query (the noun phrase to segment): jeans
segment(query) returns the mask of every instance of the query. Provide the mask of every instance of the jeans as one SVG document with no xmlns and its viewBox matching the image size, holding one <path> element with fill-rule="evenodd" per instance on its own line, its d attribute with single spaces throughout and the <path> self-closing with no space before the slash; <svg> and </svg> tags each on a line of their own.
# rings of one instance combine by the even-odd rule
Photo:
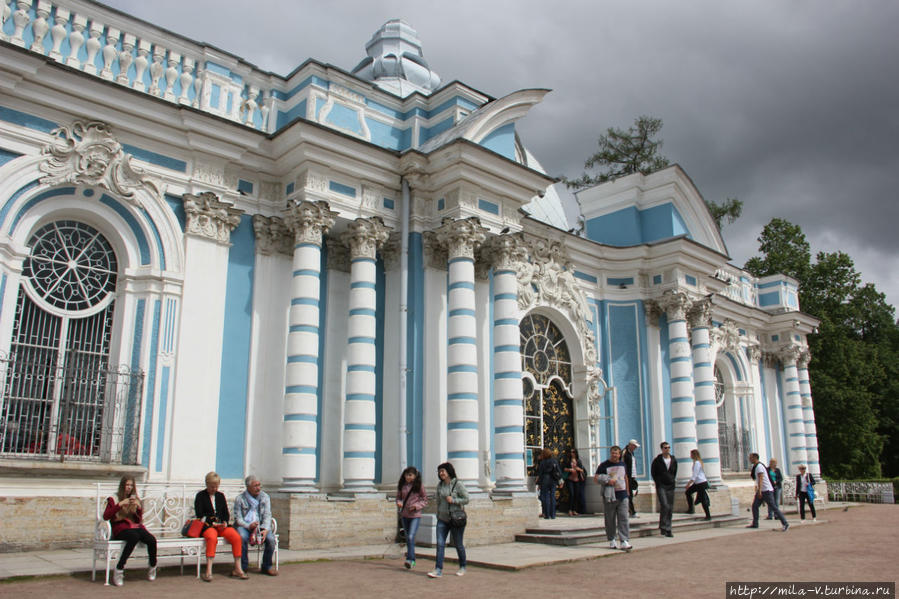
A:
<svg viewBox="0 0 899 599">
<path fill-rule="evenodd" d="M 782 487 L 776 487 L 774 490 L 774 505 L 778 507 L 782 504 L 782 491 L 783 491 Z M 773 512 L 769 506 L 767 516 L 769 519 L 773 518 Z"/>
<path fill-rule="evenodd" d="M 811 512 L 812 518 L 816 518 L 816 511 L 814 505 L 814 501 L 809 499 L 807 492 L 799 492 L 798 495 L 797 500 L 799 504 L 800 519 L 805 520 L 805 503 L 807 502 Z"/>
<path fill-rule="evenodd" d="M 406 545 L 407 547 L 405 557 L 407 561 L 415 562 L 415 539 L 420 523 L 420 518 L 407 518 L 403 517 L 401 522 L 406 533 Z"/>
<path fill-rule="evenodd" d="M 263 555 L 261 571 L 266 572 L 270 570 L 272 566 L 272 560 L 275 548 L 275 539 L 273 535 L 267 534 L 264 542 L 265 546 L 263 550 Z M 251 534 L 249 529 L 242 527 L 238 527 L 237 530 L 240 535 L 242 542 L 241 547 L 242 551 L 241 558 L 241 566 L 243 571 L 247 572 L 249 566 L 248 551 L 248 545 Z"/>
<path fill-rule="evenodd" d="M 151 567 L 155 566 L 157 562 L 157 545 L 155 537 L 145 528 L 142 527 L 138 528 L 130 528 L 119 532 L 113 539 L 118 540 L 125 541 L 125 545 L 115 568 L 123 570 L 127 561 L 138 542 L 143 542 L 147 547 L 149 562 Z"/>
<path fill-rule="evenodd" d="M 460 568 L 467 567 L 466 554 L 463 541 L 464 528 L 451 528 L 448 522 L 437 520 L 436 531 L 437 542 L 436 563 L 435 569 L 442 572 L 444 559 L 447 535 L 452 529 L 453 538 L 458 558 Z"/>
<path fill-rule="evenodd" d="M 556 516 L 556 506 L 555 493 L 556 489 L 555 485 L 549 484 L 541 485 L 540 492 L 540 499 L 544 517 L 548 519 L 554 519 Z"/>
<path fill-rule="evenodd" d="M 671 532 L 675 487 L 669 487 L 657 486 L 656 489 L 659 506 L 659 527 L 662 532 Z"/>
<path fill-rule="evenodd" d="M 774 493 L 771 491 L 766 491 L 756 496 L 752 504 L 752 518 L 753 516 L 752 526 L 757 528 L 759 517 L 759 506 L 763 503 L 767 503 L 769 510 L 772 510 L 774 516 L 781 521 L 784 526 L 787 526 L 788 522 L 782 513 L 774 503 Z"/>
<path fill-rule="evenodd" d="M 581 514 L 585 513 L 585 481 L 578 481 L 576 482 L 570 480 L 566 481 L 569 492 L 569 510 Z"/>
</svg>

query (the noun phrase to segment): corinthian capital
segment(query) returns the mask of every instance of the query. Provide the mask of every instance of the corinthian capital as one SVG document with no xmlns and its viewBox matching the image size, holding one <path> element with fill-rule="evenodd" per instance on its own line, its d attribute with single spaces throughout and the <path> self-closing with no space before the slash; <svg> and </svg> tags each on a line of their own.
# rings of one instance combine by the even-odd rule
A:
<svg viewBox="0 0 899 599">
<path fill-rule="evenodd" d="M 491 263 L 495 270 L 518 270 L 520 263 L 526 260 L 527 250 L 524 239 L 519 233 L 514 234 L 504 234 L 492 237 L 482 248 L 482 255 Z"/>
<path fill-rule="evenodd" d="M 253 225 L 256 238 L 257 250 L 260 254 L 269 255 L 276 253 L 280 253 L 288 255 L 292 255 L 293 251 L 293 236 L 282 218 L 278 217 L 268 217 L 258 214 L 253 216 Z"/>
<path fill-rule="evenodd" d="M 486 240 L 487 229 L 483 227 L 477 217 L 471 217 L 457 220 L 445 219 L 441 227 L 434 231 L 437 241 L 447 249 L 449 260 L 460 257 L 474 259 L 474 251 Z"/>
<path fill-rule="evenodd" d="M 711 323 L 711 298 L 704 298 L 704 299 L 694 302 L 688 314 L 690 326 L 694 328 L 703 327 L 710 327 Z"/>
<path fill-rule="evenodd" d="M 800 368 L 807 369 L 811 359 L 811 355 L 809 350 L 805 348 L 801 353 L 798 358 L 797 363 Z"/>
<path fill-rule="evenodd" d="M 692 300 L 684 293 L 672 290 L 668 290 L 657 301 L 657 306 L 665 312 L 669 320 L 685 320 L 687 311 L 689 311 L 693 304 Z"/>
<path fill-rule="evenodd" d="M 795 365 L 802 353 L 802 349 L 798 345 L 788 344 L 783 346 L 778 350 L 777 354 L 784 364 L 785 365 Z"/>
<path fill-rule="evenodd" d="M 285 213 L 284 220 L 288 227 L 294 233 L 294 240 L 296 244 L 305 243 L 311 243 L 321 245 L 323 235 L 333 226 L 338 213 L 330 210 L 327 202 L 320 200 L 315 202 L 303 201 L 289 206 Z"/>
<path fill-rule="evenodd" d="M 382 219 L 378 217 L 359 218 L 348 225 L 348 230 L 341 235 L 341 241 L 350 248 L 350 259 L 363 258 L 375 259 L 377 250 L 382 247 L 389 237 L 390 229 L 384 225 Z"/>
<path fill-rule="evenodd" d="M 189 194 L 183 194 L 182 200 L 186 218 L 186 233 L 208 238 L 221 243 L 230 243 L 230 233 L 240 224 L 240 215 L 244 212 L 221 200 L 213 193 L 207 191 L 197 195 Z"/>
</svg>

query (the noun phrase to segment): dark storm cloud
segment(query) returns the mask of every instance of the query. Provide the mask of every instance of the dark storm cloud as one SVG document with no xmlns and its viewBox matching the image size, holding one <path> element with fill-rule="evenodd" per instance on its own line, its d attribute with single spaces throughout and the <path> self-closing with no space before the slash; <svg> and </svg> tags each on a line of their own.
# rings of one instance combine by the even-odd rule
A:
<svg viewBox="0 0 899 599">
<path fill-rule="evenodd" d="M 596 137 L 609 126 L 627 127 L 641 113 L 663 118 L 664 155 L 684 167 L 707 199 L 717 201 L 733 195 L 744 201 L 744 217 L 723 232 L 736 265 L 755 253 L 760 228 L 774 216 L 786 218 L 802 226 L 815 251 L 844 250 L 853 257 L 859 270 L 895 303 L 899 301 L 899 281 L 890 265 L 899 258 L 897 175 L 899 171 L 899 3 L 888 0 L 857 2 L 627 2 L 461 1 L 448 3 L 397 0 L 320 3 L 259 0 L 251 4 L 213 0 L 171 1 L 115 0 L 109 4 L 190 38 L 211 43 L 276 73 L 286 74 L 309 57 L 350 70 L 364 56 L 364 45 L 384 20 L 401 16 L 420 33 L 426 59 L 446 83 L 455 78 L 495 97 L 526 87 L 548 87 L 555 90 L 519 124 L 522 139 L 552 175 L 579 175 L 584 159 L 595 150 Z"/>
</svg>

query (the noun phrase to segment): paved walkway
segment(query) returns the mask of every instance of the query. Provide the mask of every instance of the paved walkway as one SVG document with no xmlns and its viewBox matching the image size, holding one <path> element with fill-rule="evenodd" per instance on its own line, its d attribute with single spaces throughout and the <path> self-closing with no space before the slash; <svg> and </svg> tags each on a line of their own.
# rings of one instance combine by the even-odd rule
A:
<svg viewBox="0 0 899 599">
<path fill-rule="evenodd" d="M 594 559 L 622 553 L 608 548 L 605 542 L 571 546 L 554 546 L 542 544 L 513 542 L 500 544 L 467 547 L 467 559 L 473 565 L 504 570 L 517 570 L 546 565 Z M 19 577 L 62 575 L 90 572 L 92 568 L 92 550 L 88 548 L 9 553 L 0 553 L 0 580 Z M 329 550 L 280 550 L 280 565 L 307 562 L 370 559 L 401 559 L 405 547 L 391 543 L 384 544 L 334 548 Z M 744 527 L 745 523 L 724 527 L 676 532 L 672 539 L 656 535 L 633 539 L 634 552 L 664 546 L 755 532 Z M 580 527 L 595 525 L 602 526 L 603 518 L 598 517 L 559 518 L 544 525 L 560 529 L 570 524 Z M 139 545 L 129 562 L 129 569 L 145 569 L 145 549 Z M 825 521 L 827 510 L 841 508 L 848 504 L 831 503 L 819 509 L 818 525 Z M 432 559 L 437 551 L 433 548 L 417 547 L 417 557 Z M 763 520 L 759 523 L 762 529 L 780 530 L 780 522 Z M 786 507 L 785 512 L 794 525 L 800 525 L 794 507 Z M 449 547 L 445 556 L 448 562 L 456 562 L 455 550 Z M 177 572 L 178 567 L 166 562 L 160 567 L 168 572 Z M 656 521 L 656 514 L 641 514 L 639 521 Z M 98 562 L 98 579 L 105 577 L 104 563 Z M 190 575 L 193 566 L 185 565 L 185 575 Z M 222 558 L 217 562 L 230 563 L 229 559 Z"/>
</svg>

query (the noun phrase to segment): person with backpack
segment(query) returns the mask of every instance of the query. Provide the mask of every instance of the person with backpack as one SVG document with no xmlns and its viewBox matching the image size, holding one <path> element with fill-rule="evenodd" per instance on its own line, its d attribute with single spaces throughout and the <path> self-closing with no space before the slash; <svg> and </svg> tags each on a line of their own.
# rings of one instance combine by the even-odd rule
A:
<svg viewBox="0 0 899 599">
<path fill-rule="evenodd" d="M 541 505 L 543 512 L 543 517 L 547 519 L 555 519 L 556 515 L 556 501 L 555 497 L 556 489 L 562 486 L 563 482 L 561 467 L 550 449 L 544 448 L 540 454 L 540 458 L 535 475 L 537 484 L 539 488 Z"/>
<path fill-rule="evenodd" d="M 759 508 L 762 503 L 766 503 L 776 518 L 778 518 L 782 524 L 782 531 L 786 533 L 789 528 L 789 524 L 783 514 L 774 503 L 773 485 L 772 484 L 766 468 L 759 460 L 759 455 L 756 453 L 749 453 L 749 459 L 751 466 L 750 475 L 755 481 L 755 496 L 752 506 L 752 523 L 746 528 L 758 528 L 759 514 Z"/>
</svg>

